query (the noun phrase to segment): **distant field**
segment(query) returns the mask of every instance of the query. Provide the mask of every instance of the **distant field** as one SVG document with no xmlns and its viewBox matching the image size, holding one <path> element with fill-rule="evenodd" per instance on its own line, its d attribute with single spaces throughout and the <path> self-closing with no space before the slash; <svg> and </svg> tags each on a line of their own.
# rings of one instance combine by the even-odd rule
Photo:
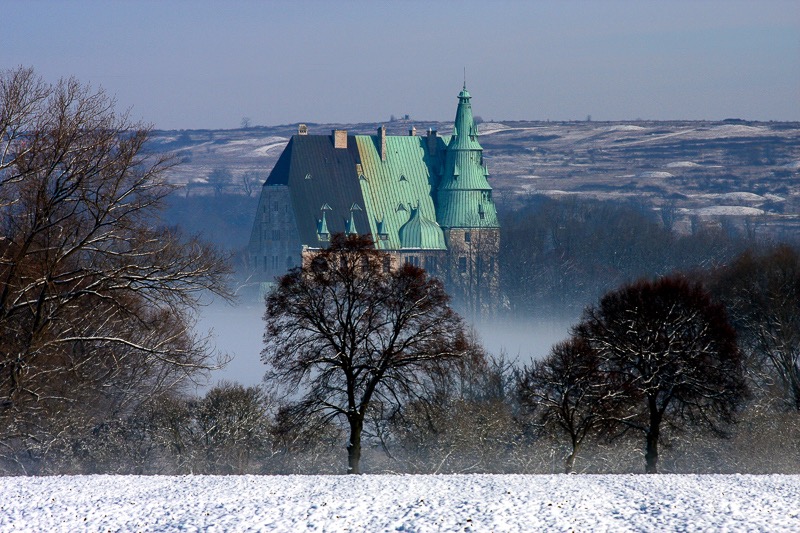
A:
<svg viewBox="0 0 800 533">
<path fill-rule="evenodd" d="M 557 475 L 535 476 L 515 475 L 417 476 L 370 475 L 366 476 L 190 476 L 174 477 L 102 476 L 24 477 L 0 478 L 0 531 L 151 531 L 649 531 L 800 531 L 800 476 L 646 475 Z"/>
</svg>

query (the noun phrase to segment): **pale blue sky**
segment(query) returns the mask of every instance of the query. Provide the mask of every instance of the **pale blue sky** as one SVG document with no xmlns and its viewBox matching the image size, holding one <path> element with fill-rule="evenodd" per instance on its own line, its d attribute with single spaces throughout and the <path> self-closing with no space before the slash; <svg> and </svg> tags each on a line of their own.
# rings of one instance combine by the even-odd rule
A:
<svg viewBox="0 0 800 533">
<path fill-rule="evenodd" d="M 270 125 L 300 122 L 346 122 L 379 121 L 406 113 L 421 120 L 451 120 L 465 67 L 476 113 L 487 120 L 540 119 L 562 120 L 583 119 L 590 113 L 595 120 L 743 118 L 757 120 L 800 120 L 800 3 L 796 0 L 660 0 L 395 2 L 365 1 L 88 1 L 0 0 L 0 68 L 31 65 L 50 82 L 71 74 L 116 96 L 121 107 L 133 107 L 133 116 L 162 128 L 235 128 L 246 115 L 256 124 Z"/>
</svg>

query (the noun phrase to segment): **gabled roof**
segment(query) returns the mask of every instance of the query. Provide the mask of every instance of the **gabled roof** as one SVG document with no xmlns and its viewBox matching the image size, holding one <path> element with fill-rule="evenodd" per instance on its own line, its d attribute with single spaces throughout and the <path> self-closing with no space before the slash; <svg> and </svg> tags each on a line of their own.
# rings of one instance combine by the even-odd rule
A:
<svg viewBox="0 0 800 533">
<path fill-rule="evenodd" d="M 410 136 L 386 136 L 387 157 L 385 161 L 381 158 L 379 136 L 356 135 L 355 140 L 360 158 L 360 163 L 364 179 L 359 181 L 369 217 L 369 228 L 376 242 L 381 242 L 382 249 L 400 249 L 402 245 L 399 235 L 400 228 L 410 220 L 412 209 L 418 209 L 421 216 L 431 221 L 437 220 L 431 192 L 435 179 L 430 170 L 439 162 L 428 153 L 427 141 L 424 137 Z M 430 244 L 432 249 L 444 249 L 443 238 L 441 242 L 428 239 L 425 244 Z M 382 222 L 383 233 L 387 234 L 387 240 L 380 240 L 377 235 L 379 222 Z"/>
<path fill-rule="evenodd" d="M 356 228 L 364 230 L 369 227 L 365 211 L 351 210 L 353 204 L 363 207 L 364 203 L 355 166 L 356 162 L 355 143 L 352 136 L 348 137 L 348 149 L 336 149 L 330 136 L 312 135 L 295 135 L 291 139 L 266 181 L 265 187 L 276 185 L 288 185 L 301 242 L 314 247 L 320 243 L 317 233 L 322 217 L 322 207 L 327 204 L 326 225 L 331 233 L 345 232 L 352 215 Z"/>
</svg>

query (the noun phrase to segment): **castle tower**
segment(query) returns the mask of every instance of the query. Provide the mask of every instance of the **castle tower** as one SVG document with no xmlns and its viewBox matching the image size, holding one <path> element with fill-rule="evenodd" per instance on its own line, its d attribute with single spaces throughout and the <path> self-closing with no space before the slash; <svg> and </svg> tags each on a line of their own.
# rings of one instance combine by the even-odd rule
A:
<svg viewBox="0 0 800 533">
<path fill-rule="evenodd" d="M 449 263 L 448 285 L 455 289 L 454 297 L 463 300 L 464 307 L 476 317 L 485 316 L 487 310 L 496 308 L 499 293 L 498 282 L 499 223 L 496 208 L 492 198 L 492 189 L 487 180 L 489 173 L 483 158 L 483 150 L 478 140 L 479 133 L 473 117 L 470 95 L 465 85 L 459 94 L 453 134 L 447 145 L 444 168 L 437 187 L 436 196 L 436 207 L 437 221 L 444 232 L 450 258 Z"/>
</svg>

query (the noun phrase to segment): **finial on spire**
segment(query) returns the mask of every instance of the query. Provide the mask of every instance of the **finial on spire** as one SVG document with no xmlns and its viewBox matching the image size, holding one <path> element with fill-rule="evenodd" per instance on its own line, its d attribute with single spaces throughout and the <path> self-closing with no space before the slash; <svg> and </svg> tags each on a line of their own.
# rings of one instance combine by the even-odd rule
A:
<svg viewBox="0 0 800 533">
<path fill-rule="evenodd" d="M 463 85 L 463 89 L 466 90 L 466 68 L 464 65 L 464 70 Z"/>
</svg>

